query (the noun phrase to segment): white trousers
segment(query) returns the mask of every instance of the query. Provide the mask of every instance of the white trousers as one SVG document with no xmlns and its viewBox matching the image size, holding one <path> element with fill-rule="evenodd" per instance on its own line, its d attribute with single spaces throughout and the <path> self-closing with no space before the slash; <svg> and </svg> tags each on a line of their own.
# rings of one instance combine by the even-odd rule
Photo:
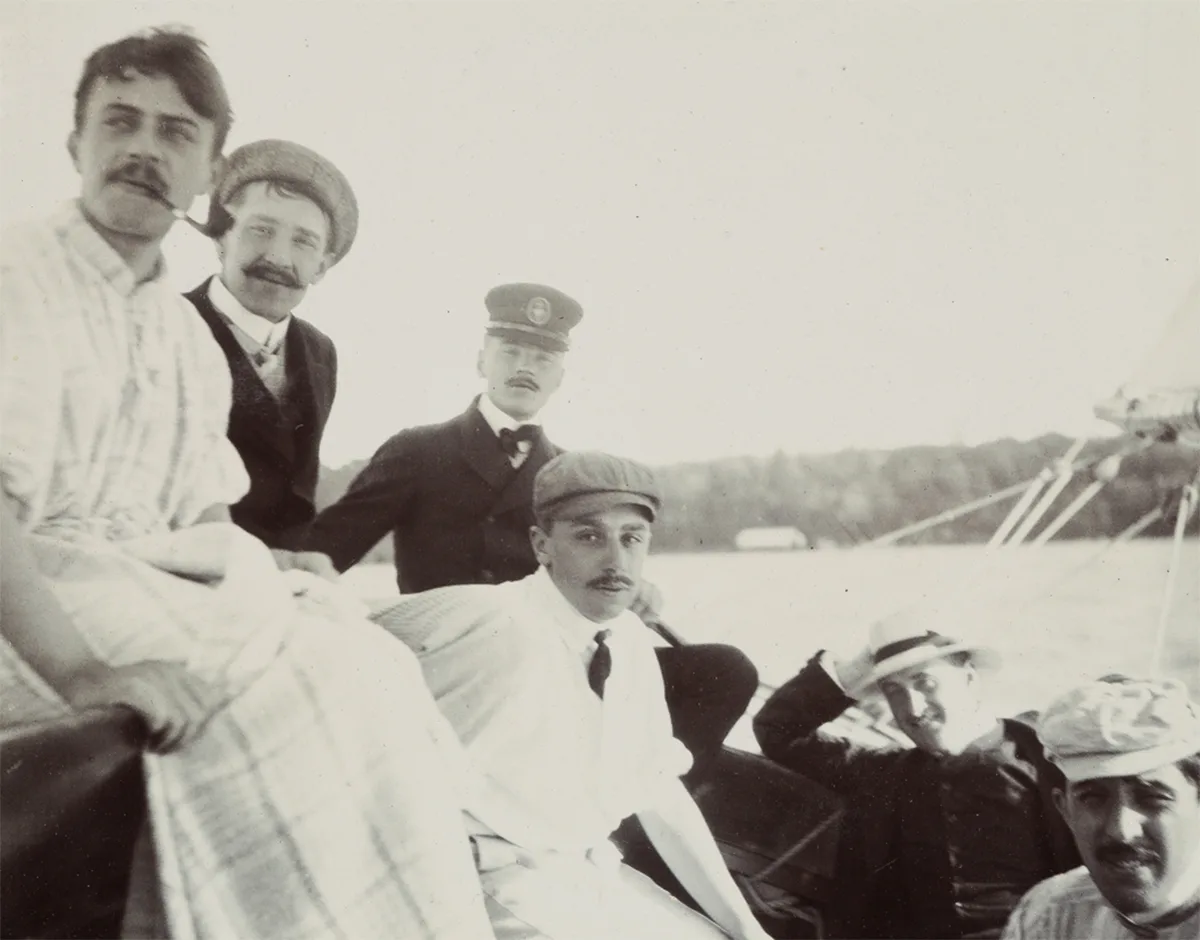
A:
<svg viewBox="0 0 1200 940">
<path fill-rule="evenodd" d="M 643 875 L 624 864 L 608 866 L 595 864 L 588 857 L 550 853 L 533 854 L 496 837 L 476 837 L 478 863 L 487 911 L 497 940 L 716 940 L 728 936 L 708 919 L 684 905 Z"/>
</svg>

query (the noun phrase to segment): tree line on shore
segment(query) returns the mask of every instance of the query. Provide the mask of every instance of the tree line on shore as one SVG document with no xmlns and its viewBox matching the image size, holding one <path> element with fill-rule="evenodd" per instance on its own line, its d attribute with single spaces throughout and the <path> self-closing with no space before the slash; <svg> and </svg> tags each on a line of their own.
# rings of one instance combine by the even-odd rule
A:
<svg viewBox="0 0 1200 940">
<path fill-rule="evenodd" d="M 785 454 L 725 458 L 657 467 L 664 492 L 664 507 L 653 538 L 656 551 L 732 551 L 737 533 L 750 527 L 783 526 L 798 528 L 815 548 L 851 547 L 1034 477 L 1065 454 L 1072 441 L 1062 435 L 1049 434 L 1030 441 L 1004 439 L 976 446 L 916 446 L 890 450 L 850 450 L 818 455 Z M 1061 539 L 1098 538 L 1117 535 L 1162 503 L 1169 512 L 1142 533 L 1147 537 L 1171 535 L 1178 492 L 1197 473 L 1197 451 L 1174 445 L 1157 444 L 1122 459 L 1119 473 L 1054 537 Z M 1017 500 L 1015 496 L 903 540 L 907 544 L 987 542 Z M 366 461 L 357 461 L 335 470 L 323 468 L 317 494 L 319 509 L 342 495 Z M 1077 473 L 1045 518 L 1048 522 L 1093 480 L 1091 473 Z M 1120 440 L 1095 440 L 1086 445 L 1079 459 L 1099 458 L 1116 452 Z M 370 554 L 368 561 L 391 561 L 392 547 L 388 538 Z"/>
</svg>

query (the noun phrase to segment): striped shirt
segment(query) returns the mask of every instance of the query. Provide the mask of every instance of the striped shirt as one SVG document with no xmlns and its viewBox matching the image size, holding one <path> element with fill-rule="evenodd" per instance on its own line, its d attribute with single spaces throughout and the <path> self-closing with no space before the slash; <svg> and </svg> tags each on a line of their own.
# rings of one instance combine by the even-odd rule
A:
<svg viewBox="0 0 1200 940">
<path fill-rule="evenodd" d="M 249 486 L 244 464 L 226 436 L 231 402 L 231 376 L 223 353 L 194 309 L 166 280 L 161 264 L 155 276 L 141 283 L 71 201 L 47 220 L 6 231 L 0 256 L 0 337 L 5 362 L 0 374 L 0 413 L 4 445 L 0 468 L 4 487 L 28 530 L 75 528 L 109 539 L 123 539 L 188 527 L 209 507 L 236 502 Z"/>
<path fill-rule="evenodd" d="M 1130 938 L 1143 938 L 1159 940 L 1197 940 L 1200 936 L 1200 909 L 1194 910 L 1183 921 L 1167 926 L 1151 927 L 1132 924 L 1123 918 L 1105 901 L 1085 867 L 1079 867 L 1041 882 L 1025 895 L 1011 915 L 1002 935 L 1003 940 L 1072 940 L 1079 938 L 1090 940 L 1126 940 Z"/>
</svg>

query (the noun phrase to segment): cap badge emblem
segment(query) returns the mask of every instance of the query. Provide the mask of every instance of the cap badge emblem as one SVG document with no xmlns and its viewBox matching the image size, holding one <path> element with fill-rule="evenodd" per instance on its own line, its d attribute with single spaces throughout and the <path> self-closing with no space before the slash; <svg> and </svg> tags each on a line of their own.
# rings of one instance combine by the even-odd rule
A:
<svg viewBox="0 0 1200 940">
<path fill-rule="evenodd" d="M 534 297 L 527 304 L 525 308 L 525 314 L 530 323 L 536 326 L 545 326 L 549 321 L 551 317 L 551 307 L 549 301 L 542 297 Z"/>
</svg>

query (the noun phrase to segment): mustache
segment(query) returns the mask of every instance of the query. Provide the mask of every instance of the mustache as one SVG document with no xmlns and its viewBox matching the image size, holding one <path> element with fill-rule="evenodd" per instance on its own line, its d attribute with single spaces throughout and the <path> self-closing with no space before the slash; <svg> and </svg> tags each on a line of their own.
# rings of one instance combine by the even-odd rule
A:
<svg viewBox="0 0 1200 940">
<path fill-rule="evenodd" d="M 1096 856 L 1099 861 L 1109 864 L 1136 863 L 1151 866 L 1156 866 L 1161 862 L 1158 853 L 1151 848 L 1141 843 L 1107 843 L 1096 848 Z"/>
<path fill-rule="evenodd" d="M 613 589 L 617 588 L 626 589 L 634 587 L 634 582 L 625 576 L 613 574 L 606 574 L 593 579 L 586 584 L 590 588 Z"/>
<path fill-rule="evenodd" d="M 293 271 L 273 265 L 260 259 L 248 265 L 242 271 L 248 276 L 274 281 L 284 286 L 298 289 L 302 286 L 297 275 Z"/>
<path fill-rule="evenodd" d="M 538 383 L 530 376 L 522 374 L 511 378 L 506 384 L 510 387 L 518 387 L 527 388 L 536 391 L 540 390 Z"/>
<path fill-rule="evenodd" d="M 141 160 L 131 160 L 107 175 L 108 182 L 120 182 L 131 183 L 145 188 L 162 201 L 166 202 L 166 193 L 169 187 L 156 167 L 151 163 Z"/>
</svg>

